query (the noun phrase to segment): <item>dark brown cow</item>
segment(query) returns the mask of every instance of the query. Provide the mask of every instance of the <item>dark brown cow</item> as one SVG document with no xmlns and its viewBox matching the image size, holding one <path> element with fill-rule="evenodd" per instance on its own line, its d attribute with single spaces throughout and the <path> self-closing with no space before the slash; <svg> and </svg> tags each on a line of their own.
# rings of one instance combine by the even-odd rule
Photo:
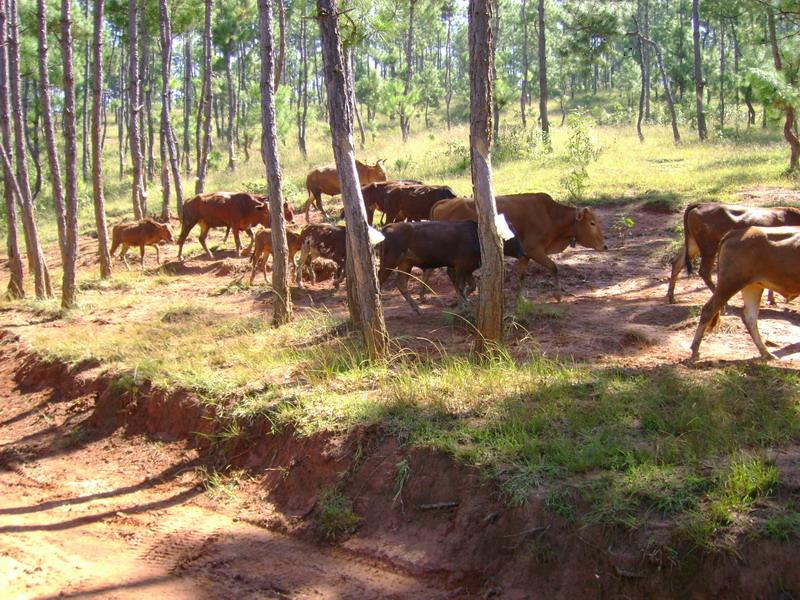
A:
<svg viewBox="0 0 800 600">
<path fill-rule="evenodd" d="M 417 180 L 394 180 L 390 181 L 375 182 L 362 186 L 362 195 L 367 214 L 369 225 L 373 224 L 375 209 L 380 210 L 383 214 L 382 224 L 385 221 L 385 215 L 386 211 L 384 201 L 385 196 L 389 189 L 402 185 L 409 185 L 422 184 L 422 182 Z"/>
<path fill-rule="evenodd" d="M 768 351 L 760 336 L 757 325 L 761 298 L 765 288 L 773 289 L 790 299 L 800 294 L 800 227 L 750 227 L 743 229 L 734 229 L 725 234 L 719 246 L 718 282 L 711 299 L 704 305 L 692 344 L 691 361 L 698 359 L 700 344 L 705 333 L 717 325 L 721 311 L 729 299 L 741 290 L 744 304 L 742 318 L 749 333 L 764 359 L 775 359 L 775 355 Z"/>
<path fill-rule="evenodd" d="M 600 251 L 607 250 L 599 219 L 594 211 L 588 208 L 577 208 L 556 202 L 546 192 L 496 196 L 497 212 L 505 215 L 507 220 L 517 233 L 525 255 L 517 263 L 520 294 L 530 258 L 548 269 L 554 278 L 557 300 L 562 297 L 557 266 L 548 255 L 560 253 L 568 246 L 577 244 Z M 473 199 L 457 198 L 439 202 L 432 207 L 430 218 L 440 220 L 460 220 L 465 219 L 478 220 Z"/>
<path fill-rule="evenodd" d="M 334 287 L 337 291 L 344 275 L 346 256 L 346 227 L 327 224 L 313 224 L 305 227 L 301 233 L 302 241 L 299 261 L 296 270 L 296 279 L 298 287 L 303 288 L 302 273 L 309 266 L 312 284 L 316 283 L 315 273 L 310 263 L 315 258 L 319 257 L 334 261 L 337 265 L 337 270 L 334 279 Z"/>
<path fill-rule="evenodd" d="M 699 254 L 701 259 L 698 273 L 713 292 L 715 288 L 711 275 L 720 242 L 729 231 L 754 226 L 768 227 L 787 226 L 800 226 L 800 209 L 788 207 L 764 208 L 721 204 L 717 203 L 695 203 L 688 206 L 684 213 L 684 233 L 685 239 L 683 251 L 678 253 L 673 260 L 667 295 L 668 302 L 675 303 L 674 293 L 676 281 L 683 267 L 691 274 L 691 261 Z"/>
<path fill-rule="evenodd" d="M 340 193 L 340 182 L 335 164 L 315 168 L 307 175 L 306 184 L 308 195 L 308 201 L 305 212 L 307 222 L 309 217 L 311 205 L 315 203 L 318 210 L 327 216 L 323 206 L 321 198 L 322 194 L 334 196 Z M 374 182 L 386 181 L 387 177 L 382 164 L 384 160 L 380 159 L 373 165 L 369 165 L 356 160 L 356 169 L 361 186 Z"/>
<path fill-rule="evenodd" d="M 379 282 L 382 287 L 392 272 L 397 272 L 397 287 L 409 305 L 419 315 L 419 307 L 408 292 L 407 285 L 412 268 L 417 267 L 427 271 L 436 268 L 445 267 L 456 292 L 459 304 L 466 304 L 467 286 L 474 287 L 473 273 L 481 264 L 480 246 L 477 221 L 431 221 L 388 224 L 382 231 L 385 237 L 380 247 L 380 259 Z M 505 243 L 504 250 L 506 255 L 519 258 L 523 255 L 521 246 L 515 237 Z"/>
<path fill-rule="evenodd" d="M 411 221 L 428 220 L 433 205 L 442 200 L 457 198 L 454 192 L 449 186 L 405 185 L 390 187 L 386 192 L 383 200 L 386 223 L 392 223 L 406 220 Z"/>
<path fill-rule="evenodd" d="M 258 224 L 270 227 L 270 214 L 268 205 L 247 192 L 215 192 L 197 195 L 183 205 L 182 227 L 178 242 L 179 246 L 178 258 L 182 259 L 182 247 L 192 228 L 199 223 L 201 228 L 199 240 L 209 257 L 213 259 L 213 255 L 206 245 L 206 240 L 210 227 L 229 227 L 233 230 L 237 257 L 241 252 L 241 242 L 238 233 L 243 230 L 248 234 L 251 240 L 248 250 L 253 243 L 253 235 L 250 228 Z"/>
<path fill-rule="evenodd" d="M 160 263 L 160 255 L 157 243 L 163 240 L 173 242 L 173 234 L 168 224 L 160 223 L 149 217 L 136 222 L 115 225 L 112 230 L 112 246 L 109 254 L 113 256 L 117 248 L 121 246 L 120 256 L 129 270 L 129 265 L 126 258 L 126 253 L 130 247 L 136 246 L 140 247 L 141 267 L 144 268 L 144 246 L 149 245 L 154 246 L 157 256 L 157 263 Z"/>
<path fill-rule="evenodd" d="M 254 247 L 251 259 L 252 268 L 249 282 L 252 286 L 256 272 L 259 267 L 263 268 L 265 282 L 268 283 L 267 278 L 267 262 L 272 252 L 272 244 L 271 229 L 264 229 L 257 232 L 255 236 Z M 302 241 L 301 234 L 291 230 L 287 229 L 286 233 L 288 248 L 290 269 L 295 267 L 295 256 L 301 247 Z"/>
</svg>

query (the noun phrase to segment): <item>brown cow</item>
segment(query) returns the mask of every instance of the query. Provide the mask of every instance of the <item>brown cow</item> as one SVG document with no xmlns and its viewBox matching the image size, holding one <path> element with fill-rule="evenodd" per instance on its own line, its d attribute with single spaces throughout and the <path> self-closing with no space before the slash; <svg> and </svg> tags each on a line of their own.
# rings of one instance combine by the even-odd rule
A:
<svg viewBox="0 0 800 600">
<path fill-rule="evenodd" d="M 422 182 L 417 180 L 390 180 L 392 181 L 375 182 L 362 186 L 362 195 L 367 214 L 369 225 L 373 224 L 375 209 L 380 210 L 383 214 L 382 223 L 385 223 L 386 211 L 384 200 L 385 196 L 389 189 L 401 185 L 409 185 L 422 184 Z"/>
<path fill-rule="evenodd" d="M 451 187 L 445 186 L 411 185 L 401 185 L 389 188 L 386 192 L 383 200 L 385 208 L 384 212 L 387 223 L 399 222 L 404 220 L 413 221 L 428 220 L 432 206 L 441 200 L 457 198 Z"/>
<path fill-rule="evenodd" d="M 327 216 L 322 204 L 321 195 L 324 194 L 334 196 L 340 193 L 340 184 L 335 164 L 316 168 L 307 175 L 306 184 L 308 195 L 308 201 L 305 212 L 308 221 L 312 202 L 316 204 L 318 210 Z M 380 159 L 373 165 L 369 165 L 356 160 L 356 166 L 359 180 L 361 186 L 374 182 L 386 181 L 387 177 L 382 164 L 385 159 Z"/>
<path fill-rule="evenodd" d="M 252 286 L 257 268 L 262 267 L 266 284 L 267 282 L 267 262 L 272 252 L 272 244 L 271 229 L 264 229 L 257 232 L 255 236 L 254 249 L 251 258 L 252 268 L 249 282 Z M 287 228 L 286 233 L 289 257 L 289 264 L 290 268 L 294 268 L 295 264 L 295 255 L 300 250 L 302 242 L 301 235 Z"/>
<path fill-rule="evenodd" d="M 517 272 L 519 279 L 520 294 L 530 258 L 548 269 L 554 278 L 557 299 L 562 298 L 557 266 L 547 255 L 560 253 L 569 245 L 573 246 L 577 244 L 600 251 L 607 249 L 599 220 L 595 212 L 588 208 L 577 208 L 556 202 L 546 192 L 500 196 L 495 197 L 498 213 L 502 213 L 518 235 L 525 254 L 517 263 Z M 457 198 L 438 202 L 432 207 L 430 217 L 436 220 L 478 220 L 473 199 Z"/>
<path fill-rule="evenodd" d="M 284 201 L 283 206 L 283 212 L 284 218 L 287 223 L 294 223 L 294 210 L 289 202 Z M 254 198 L 269 206 L 269 197 L 261 194 L 252 194 Z M 231 228 L 226 226 L 226 231 L 222 241 L 225 243 L 229 236 Z M 229 194 L 232 192 L 224 192 Z M 251 230 L 249 234 L 253 234 Z"/>
<path fill-rule="evenodd" d="M 446 267 L 448 275 L 455 289 L 459 305 L 465 305 L 468 286 L 474 289 L 473 273 L 481 264 L 481 252 L 477 222 L 471 220 L 447 222 L 437 221 L 395 223 L 387 225 L 382 231 L 385 237 L 380 247 L 381 257 L 378 277 L 381 287 L 393 272 L 398 272 L 397 283 L 398 289 L 409 305 L 419 315 L 419 307 L 408 292 L 407 284 L 412 268 L 417 267 L 429 271 L 435 268 Z M 518 258 L 524 256 L 519 240 L 515 237 L 504 243 L 504 254 Z"/>
<path fill-rule="evenodd" d="M 140 247 L 141 267 L 144 268 L 144 246 L 149 245 L 154 246 L 157 254 L 157 263 L 160 264 L 160 255 L 157 243 L 163 240 L 173 242 L 173 234 L 168 224 L 160 223 L 149 217 L 133 223 L 123 223 L 114 226 L 112 230 L 112 246 L 109 254 L 113 256 L 117 248 L 121 246 L 120 256 L 128 269 L 130 268 L 126 258 L 126 254 L 131 245 Z"/>
<path fill-rule="evenodd" d="M 305 227 L 301 233 L 302 240 L 300 256 L 296 270 L 296 280 L 299 287 L 303 288 L 302 277 L 303 270 L 309 267 L 312 284 L 316 283 L 315 273 L 310 263 L 315 258 L 319 257 L 329 259 L 337 263 L 337 269 L 334 279 L 334 287 L 337 291 L 344 275 L 346 256 L 346 227 L 327 224 L 312 224 Z"/>
<path fill-rule="evenodd" d="M 237 257 L 241 252 L 240 231 L 244 230 L 251 239 L 249 249 L 253 243 L 251 227 L 260 224 L 266 227 L 270 227 L 270 215 L 268 205 L 246 192 L 216 192 L 197 195 L 183 205 L 182 227 L 178 242 L 179 246 L 178 258 L 182 259 L 182 247 L 192 228 L 199 223 L 201 228 L 199 240 L 209 257 L 213 259 L 213 255 L 206 245 L 206 240 L 210 227 L 229 227 L 233 230 Z"/>
<path fill-rule="evenodd" d="M 800 295 L 800 227 L 751 227 L 744 229 L 734 229 L 725 234 L 719 246 L 718 282 L 711 299 L 704 305 L 691 347 L 692 353 L 690 360 L 698 359 L 700 344 L 705 333 L 718 325 L 720 311 L 731 297 L 741 290 L 744 304 L 742 318 L 753 341 L 764 359 L 775 359 L 775 355 L 768 351 L 760 336 L 757 325 L 761 297 L 765 288 L 774 289 L 788 298 Z"/>
<path fill-rule="evenodd" d="M 686 266 L 688 273 L 692 273 L 691 260 L 699 254 L 701 258 L 698 272 L 708 287 L 714 292 L 715 287 L 711 278 L 711 274 L 720 242 L 729 231 L 754 226 L 768 227 L 787 226 L 800 226 L 800 209 L 788 207 L 765 208 L 730 205 L 715 203 L 695 203 L 688 206 L 684 213 L 684 231 L 685 239 L 683 251 L 678 253 L 672 261 L 672 269 L 668 285 L 667 298 L 669 303 L 675 303 L 674 292 L 676 281 L 681 270 Z"/>
</svg>

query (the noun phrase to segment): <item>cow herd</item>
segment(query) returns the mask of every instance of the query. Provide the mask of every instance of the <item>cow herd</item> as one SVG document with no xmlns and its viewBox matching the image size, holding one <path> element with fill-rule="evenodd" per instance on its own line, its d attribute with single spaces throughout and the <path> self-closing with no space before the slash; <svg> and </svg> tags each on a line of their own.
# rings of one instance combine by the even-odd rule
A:
<svg viewBox="0 0 800 600">
<path fill-rule="evenodd" d="M 690 274 L 692 259 L 700 255 L 700 275 L 714 294 L 703 309 L 692 347 L 691 361 L 697 359 L 703 335 L 715 326 L 729 298 L 741 290 L 744 300 L 743 322 L 763 357 L 774 358 L 758 335 L 757 320 L 761 296 L 766 287 L 790 298 L 800 294 L 800 210 L 792 208 L 753 208 L 708 203 L 688 205 L 684 214 L 684 248 L 673 260 L 667 297 L 673 303 L 676 280 L 684 266 Z M 423 270 L 420 300 L 424 300 L 432 270 L 444 267 L 462 306 L 476 286 L 474 273 L 480 266 L 481 256 L 475 200 L 458 197 L 448 186 L 434 186 L 411 180 L 388 181 L 380 160 L 374 166 L 356 162 L 368 221 L 373 224 L 375 212 L 382 212 L 383 240 L 376 249 L 380 259 L 378 278 L 381 286 L 396 272 L 396 286 L 409 305 L 419 315 L 419 307 L 407 288 L 413 267 Z M 608 249 L 597 214 L 591 208 L 578 208 L 554 201 L 547 193 L 496 196 L 497 213 L 504 215 L 514 236 L 504 242 L 504 256 L 516 258 L 517 289 L 521 292 L 530 259 L 539 263 L 553 275 L 556 299 L 562 294 L 556 265 L 550 256 L 577 244 L 600 252 Z M 184 203 L 177 259 L 182 260 L 183 246 L 191 230 L 200 224 L 199 241 L 210 259 L 214 257 L 205 242 L 210 228 L 224 227 L 233 232 L 238 257 L 241 252 L 240 231 L 250 236 L 251 285 L 259 269 L 267 280 L 267 262 L 272 252 L 269 203 L 265 196 L 243 192 L 217 192 L 201 194 Z M 300 231 L 287 227 L 289 257 L 297 285 L 302 288 L 304 274 L 314 282 L 313 259 L 322 257 L 336 263 L 334 286 L 337 290 L 346 273 L 346 229 L 340 226 L 324 223 L 307 225 Z M 145 245 L 155 245 L 161 240 L 173 241 L 169 226 L 148 218 L 138 222 L 114 226 L 112 254 L 120 247 L 123 261 L 128 247 L 139 246 L 143 266 Z M 308 192 L 307 219 L 313 204 L 325 215 L 321 194 L 336 195 L 340 190 L 335 167 L 321 167 L 310 172 L 306 181 Z M 292 207 L 284 202 L 284 218 L 291 224 L 295 223 Z M 710 274 L 718 257 L 718 281 L 715 287 Z M 263 228 L 254 235 L 250 228 L 262 224 Z M 295 255 L 301 255 L 295 267 Z"/>
</svg>

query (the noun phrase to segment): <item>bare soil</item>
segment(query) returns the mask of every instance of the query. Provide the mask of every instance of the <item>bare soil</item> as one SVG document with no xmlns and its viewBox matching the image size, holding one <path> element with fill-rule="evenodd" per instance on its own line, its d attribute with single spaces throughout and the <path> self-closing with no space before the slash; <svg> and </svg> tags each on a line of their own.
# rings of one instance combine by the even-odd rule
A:
<svg viewBox="0 0 800 600">
<path fill-rule="evenodd" d="M 666 555 L 667 532 L 657 528 L 624 534 L 563 522 L 535 498 L 524 508 L 510 509 L 479 473 L 427 449 L 402 449 L 381 430 L 358 429 L 341 436 L 294 437 L 291 432 L 271 436 L 266 423 L 257 424 L 229 451 L 224 464 L 202 436 L 221 424 L 182 391 L 118 390 L 95 364 L 71 368 L 38 360 L 13 334 L 0 338 L 0 587 L 3 598 L 95 597 L 100 598 L 646 598 L 789 598 L 800 590 L 800 566 L 784 545 L 755 540 L 742 556 L 681 556 L 678 565 Z M 537 305 L 527 321 L 509 319 L 512 352 L 522 355 L 535 348 L 550 356 L 599 364 L 645 368 L 685 360 L 700 308 L 711 294 L 698 278 L 678 280 L 676 305 L 665 304 L 668 259 L 680 215 L 627 207 L 600 207 L 610 249 L 606 254 L 578 248 L 556 257 L 568 295 L 559 303 L 552 301 L 552 282 L 543 269 L 532 267 L 524 295 Z M 89 335 L 102 335 L 104 327 L 149 315 L 153 308 L 185 301 L 233 314 L 270 314 L 270 294 L 220 293 L 236 279 L 249 277 L 249 262 L 233 256 L 231 239 L 213 260 L 196 255 L 179 264 L 174 246 L 162 248 L 172 280 L 136 302 L 78 319 Z M 470 348 L 471 332 L 452 311 L 453 293 L 443 274 L 432 281 L 435 293 L 418 318 L 391 285 L 383 294 L 389 332 L 401 345 L 421 351 L 443 345 L 453 352 Z M 316 524 L 320 489 L 343 482 L 343 489 L 361 520 L 357 533 L 342 541 L 322 541 Z M 740 320 L 737 298 L 717 333 L 703 341 L 701 368 L 758 356 Z M 763 308 L 758 326 L 787 369 L 800 366 L 800 314 L 782 303 L 778 308 Z M 345 293 L 324 280 L 293 295 L 298 311 L 320 309 L 345 316 Z M 9 310 L 0 313 L 0 326 L 23 337 L 27 328 L 77 326 Z M 216 469 L 242 470 L 231 493 L 202 485 Z M 399 497 L 394 486 L 397 462 L 407 459 L 414 474 Z M 94 241 L 86 237 L 78 258 L 84 272 L 95 269 Z M 795 475 L 798 452 L 795 448 L 779 460 Z M 752 203 L 772 203 L 769 192 L 754 191 L 745 199 Z M 155 257 L 149 249 L 146 267 L 156 274 Z M 210 245 L 221 244 L 221 233 L 214 233 Z M 624 216 L 636 222 L 630 229 L 621 222 Z"/>
</svg>

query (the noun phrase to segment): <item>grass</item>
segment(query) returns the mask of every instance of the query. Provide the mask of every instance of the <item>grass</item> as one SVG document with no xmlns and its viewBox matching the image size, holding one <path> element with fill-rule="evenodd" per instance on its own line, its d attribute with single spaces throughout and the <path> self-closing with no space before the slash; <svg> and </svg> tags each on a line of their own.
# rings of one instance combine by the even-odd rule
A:
<svg viewBox="0 0 800 600">
<path fill-rule="evenodd" d="M 323 489 L 318 500 L 319 511 L 317 523 L 321 537 L 328 540 L 339 539 L 355 531 L 360 521 L 359 517 L 353 512 L 352 503 L 335 487 Z"/>
</svg>

